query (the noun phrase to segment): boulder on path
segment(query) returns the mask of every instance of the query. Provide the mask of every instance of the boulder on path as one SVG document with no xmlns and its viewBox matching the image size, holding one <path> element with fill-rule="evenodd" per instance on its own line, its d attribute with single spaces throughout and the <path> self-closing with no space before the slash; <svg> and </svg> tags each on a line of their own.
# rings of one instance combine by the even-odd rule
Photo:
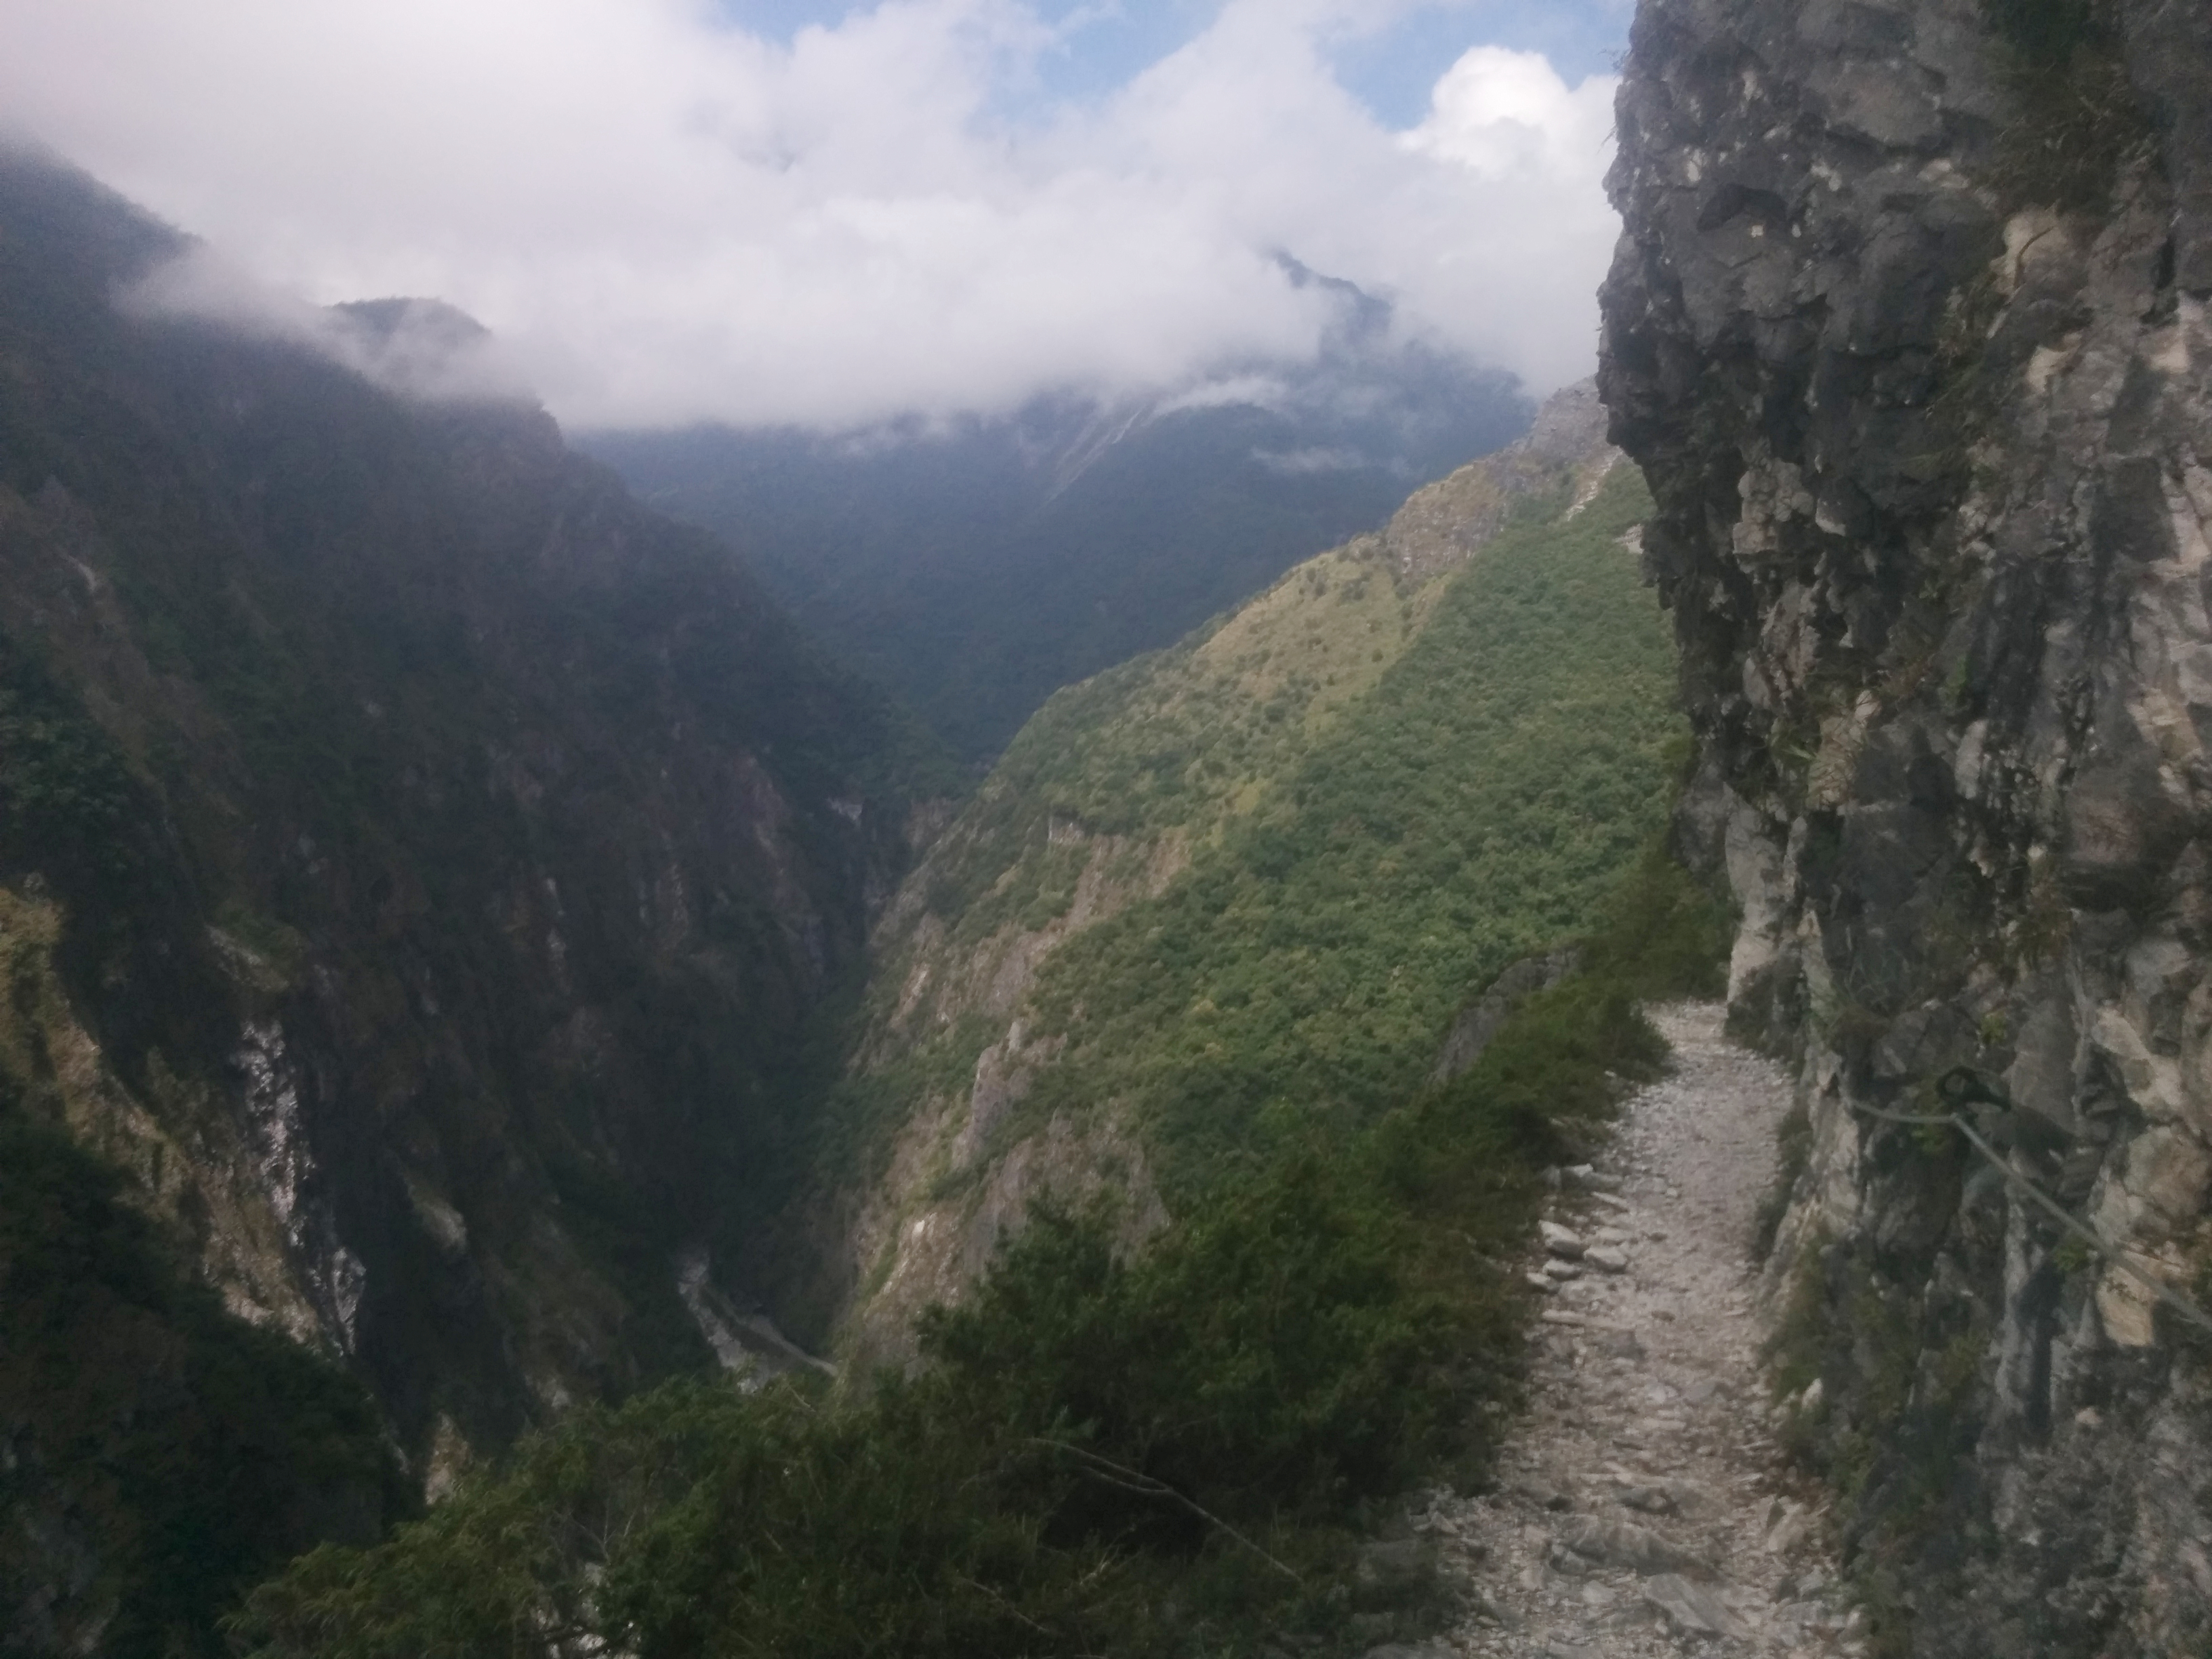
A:
<svg viewBox="0 0 2212 1659">
<path fill-rule="evenodd" d="M 1706 1563 L 1649 1529 L 1633 1523 L 1582 1516 L 1571 1521 L 1560 1534 L 1560 1540 L 1577 1553 L 1600 1565 L 1626 1568 L 1644 1575 L 1711 1571 Z"/>
<path fill-rule="evenodd" d="M 1645 1357 L 1644 1349 L 1635 1331 L 1598 1327 L 1591 1331 L 1590 1340 L 1596 1350 L 1602 1357 L 1632 1361 L 1641 1360 Z"/>
<path fill-rule="evenodd" d="M 1663 1616 L 1679 1635 L 1695 1637 L 1725 1637 L 1741 1640 L 1751 1639 L 1755 1632 L 1712 1593 L 1675 1574 L 1663 1574 L 1652 1577 L 1644 1589 L 1647 1603 Z"/>
<path fill-rule="evenodd" d="M 1813 1518 L 1804 1506 L 1794 1501 L 1784 1502 L 1778 1501 L 1770 1508 L 1768 1522 L 1764 1539 L 1764 1548 L 1771 1554 L 1780 1556 L 1790 1554 L 1812 1535 Z"/>
<path fill-rule="evenodd" d="M 1583 1241 L 1572 1231 L 1556 1222 L 1546 1220 L 1539 1223 L 1540 1237 L 1547 1253 L 1553 1256 L 1570 1260 L 1578 1260 L 1584 1255 L 1585 1246 Z"/>
<path fill-rule="evenodd" d="M 1514 1482 L 1510 1490 L 1528 1502 L 1547 1510 L 1561 1511 L 1569 1508 L 1571 1501 L 1565 1492 L 1541 1479 L 1532 1476 L 1525 1476 Z"/>
</svg>

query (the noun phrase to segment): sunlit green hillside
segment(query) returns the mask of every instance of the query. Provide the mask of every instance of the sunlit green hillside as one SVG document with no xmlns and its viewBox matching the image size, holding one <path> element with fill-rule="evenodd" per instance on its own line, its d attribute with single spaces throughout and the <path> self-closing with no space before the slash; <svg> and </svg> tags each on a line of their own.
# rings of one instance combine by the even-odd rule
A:
<svg viewBox="0 0 2212 1659">
<path fill-rule="evenodd" d="M 896 1351 L 920 1307 L 959 1293 L 1034 1194 L 1125 1187 L 1140 1231 L 1292 1133 L 1361 1123 L 1419 1085 L 1455 1007 L 1510 961 L 1589 928 L 1595 906 L 1662 821 L 1674 738 L 1673 646 L 1630 543 L 1648 501 L 1639 478 L 1593 442 L 1563 454 L 1516 453 L 1477 465 L 1420 495 L 1389 530 L 1318 558 L 1185 641 L 1060 694 L 1035 718 L 913 879 L 878 934 L 875 990 L 834 1115 L 829 1154 L 840 1179 L 869 1194 L 837 1283 L 815 1282 L 815 1307 L 846 1303 L 845 1340 L 859 1352 Z"/>
<path fill-rule="evenodd" d="M 1639 478 L 1621 468 L 1577 518 L 1513 528 L 1449 582 L 1401 657 L 1336 722 L 1283 750 L 1261 806 L 1194 856 L 1191 870 L 1162 893 L 1072 942 L 1039 984 L 1037 1034 L 1069 1043 L 1024 1103 L 1026 1120 L 1106 1100 L 1133 1104 L 1148 1139 L 1164 1150 L 1170 1200 L 1218 1176 L 1224 1161 L 1253 1156 L 1269 1106 L 1368 1116 L 1419 1084 L 1455 1005 L 1510 961 L 1589 928 L 1597 904 L 1660 824 L 1669 801 L 1665 753 L 1674 732 L 1673 645 L 1620 538 L 1649 505 Z"/>
</svg>

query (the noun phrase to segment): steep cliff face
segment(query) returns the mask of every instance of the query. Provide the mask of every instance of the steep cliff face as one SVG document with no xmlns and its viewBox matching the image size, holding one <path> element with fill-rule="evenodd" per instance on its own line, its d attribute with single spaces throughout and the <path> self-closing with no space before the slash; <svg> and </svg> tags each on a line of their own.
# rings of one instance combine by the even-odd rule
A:
<svg viewBox="0 0 2212 1659">
<path fill-rule="evenodd" d="M 1804 1115 L 1769 1267 L 1787 1385 L 1822 1384 L 1796 1425 L 1845 1498 L 1846 1541 L 1891 1650 L 1934 1655 L 2193 1652 L 2212 1604 L 2212 1352 L 2185 1305 L 2206 1303 L 2212 1125 L 2212 13 L 2193 2 L 1646 0 L 1621 95 L 1614 195 L 1626 228 L 1606 292 L 1603 386 L 1616 441 L 1644 466 L 1658 503 L 1645 559 L 1674 616 L 1703 765 L 1681 830 L 1743 904 L 1730 989 L 1738 1026 L 1801 1061 Z M 1896 1123 L 1958 1110 L 1996 1156 L 1943 1122 Z"/>
<path fill-rule="evenodd" d="M 410 402 L 295 344 L 133 315 L 113 297 L 184 244 L 87 181 L 33 159 L 0 157 L 0 1103 L 68 1130 L 116 1165 L 234 1310 L 344 1358 L 374 1385 L 409 1451 L 498 1443 L 539 1411 L 711 1358 L 678 1297 L 677 1254 L 733 1255 L 775 1182 L 810 1015 L 859 966 L 869 920 L 904 860 L 903 727 L 884 702 L 825 666 L 722 548 L 643 510 L 527 405 Z"/>
</svg>

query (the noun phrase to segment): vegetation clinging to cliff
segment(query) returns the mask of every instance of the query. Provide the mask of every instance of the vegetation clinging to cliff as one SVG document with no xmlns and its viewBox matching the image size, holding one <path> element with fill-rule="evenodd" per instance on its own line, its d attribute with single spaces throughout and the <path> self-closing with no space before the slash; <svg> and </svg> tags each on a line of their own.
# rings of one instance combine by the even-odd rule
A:
<svg viewBox="0 0 2212 1659">
<path fill-rule="evenodd" d="M 77 1632 L 41 1630 L 41 1609 L 99 1594 L 112 1608 L 95 1639 L 113 1659 L 175 1659 L 222 1652 L 215 1617 L 253 1583 L 320 1537 L 370 1539 L 410 1504 L 375 1411 L 360 1382 L 283 1337 L 228 1316 L 212 1292 L 189 1282 L 158 1230 L 121 1201 L 116 1174 L 33 1115 L 0 1075 L 0 1428 L 7 1454 L 0 1474 L 0 1649 L 10 1653 L 57 1650 Z M 83 1569 L 94 1583 L 62 1582 Z"/>
<path fill-rule="evenodd" d="M 2093 215 L 2108 209 L 2117 184 L 2128 169 L 2155 157 L 2157 139 L 2130 82 L 2112 0 L 1985 0 L 1992 26 L 2011 57 L 2007 76 L 2018 111 L 1998 133 L 1990 170 L 1992 182 L 2009 206 L 2045 205 Z"/>
<path fill-rule="evenodd" d="M 1667 703 L 1673 660 L 1662 624 L 1617 539 L 1649 504 L 1639 480 L 1622 469 L 1579 518 L 1511 529 L 1453 580 L 1413 643 L 1366 698 L 1287 768 L 1266 805 L 1241 821 L 1158 901 L 1137 906 L 1072 944 L 1042 985 L 1040 1030 L 1068 1036 L 1069 1052 L 1038 1084 L 1031 1112 L 1111 1099 L 1134 1103 L 1164 1153 L 1171 1191 L 1190 1194 L 1310 1112 L 1361 1121 L 1416 1087 L 1455 1002 L 1513 960 L 1587 927 L 1603 895 L 1661 822 L 1668 782 L 1664 751 L 1678 720 Z"/>
<path fill-rule="evenodd" d="M 1358 544 L 1310 563 L 1228 621 L 1177 647 L 1065 692 L 1035 719 L 929 867 L 928 905 L 946 924 L 927 963 L 943 979 L 982 957 L 994 928 L 1045 927 L 1069 908 L 1080 872 L 1110 836 L 1139 863 L 1173 836 L 1189 849 L 1189 866 L 1159 891 L 1060 945 L 1038 973 L 1029 1040 L 1067 1042 L 999 1133 L 1018 1137 L 1058 1111 L 1080 1119 L 1109 1104 L 1131 1115 L 1176 1206 L 1322 1117 L 1345 1133 L 1417 1089 L 1457 1001 L 1511 961 L 1591 927 L 1603 896 L 1662 820 L 1680 721 L 1670 703 L 1674 661 L 1665 624 L 1621 541 L 1650 504 L 1639 477 L 1622 467 L 1571 518 L 1566 493 L 1545 492 L 1460 571 L 1426 588 L 1401 586 L 1386 562 Z M 883 1140 L 933 1097 L 963 1087 L 993 1030 L 976 1019 L 932 1027 L 849 1083 L 841 1106 L 851 1145 Z M 912 976 L 902 963 L 878 981 L 887 1000 Z"/>
</svg>

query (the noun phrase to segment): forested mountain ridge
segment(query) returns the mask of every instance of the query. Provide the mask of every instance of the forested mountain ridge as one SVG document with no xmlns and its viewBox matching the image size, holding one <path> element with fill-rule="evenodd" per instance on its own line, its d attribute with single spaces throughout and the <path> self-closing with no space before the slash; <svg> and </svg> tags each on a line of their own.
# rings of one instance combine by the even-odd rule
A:
<svg viewBox="0 0 2212 1659">
<path fill-rule="evenodd" d="M 847 659 L 902 696 L 967 759 L 988 763 L 1053 691 L 1176 638 L 1269 585 L 1292 564 L 1382 524 L 1412 489 L 1522 434 L 1530 404 L 1508 376 L 1396 337 L 1388 305 L 1285 261 L 1295 281 L 1329 295 L 1338 316 L 1313 364 L 1244 364 L 1175 396 L 1104 403 L 1073 394 L 1040 398 L 1007 417 L 907 424 L 855 435 L 717 428 L 581 434 L 582 447 L 617 466 L 644 500 L 728 537 L 799 618 Z"/>
<path fill-rule="evenodd" d="M 1042 712 L 910 879 L 908 826 L 944 769 L 892 706 L 820 660 L 723 546 L 643 511 L 526 403 L 397 396 L 288 329 L 221 328 L 117 301 L 185 243 L 75 174 L 15 156 L 0 167 L 0 1596 L 9 1645 L 171 1655 L 730 1650 L 975 1654 L 1256 1652 L 1285 1620 L 1323 1642 L 1432 1627 L 1442 1604 L 1420 1577 L 1357 1607 L 1363 1509 L 1431 1478 L 1479 1478 L 1513 1387 L 1523 1289 L 1501 1265 L 1530 1224 L 1537 1170 L 1583 1138 L 1659 1051 L 1632 999 L 1696 979 L 1712 919 L 1648 848 L 1671 790 L 1673 653 L 1632 554 L 1647 495 L 1602 442 L 1588 387 L 1561 396 L 1525 443 L 1421 491 L 1394 520 L 1167 649 L 1069 690 Z M 858 1364 L 746 1394 L 721 1377 L 687 1300 L 720 1282 L 795 1310 Z M 1459 1080 L 1430 1076 L 1453 1010 L 1512 959 L 1593 933 L 1585 974 L 1544 996 Z M 412 302 L 354 307 L 349 323 L 465 343 L 466 319 Z M 825 1039 L 873 956 L 842 1078 Z"/>
<path fill-rule="evenodd" d="M 720 544 L 645 511 L 526 404 L 409 402 L 296 343 L 118 307 L 115 296 L 186 244 L 78 174 L 13 151 L 0 155 L 0 948 L 11 992 L 0 1009 L 0 1117 L 44 1151 L 0 1170 L 9 1215 L 52 1212 L 112 1231 L 89 1152 L 121 1176 L 114 1194 L 155 1224 L 116 1261 L 167 1261 L 112 1281 L 155 1343 L 223 1345 L 219 1316 L 161 1312 L 172 1267 L 366 1378 L 420 1478 L 432 1452 L 498 1446 L 540 1414 L 711 1359 L 677 1294 L 672 1254 L 687 1245 L 732 1255 L 783 1170 L 808 1018 L 860 965 L 869 919 L 901 872 L 921 743 L 884 700 L 825 664 Z M 131 1603 L 129 1527 L 71 1482 L 114 1449 L 54 1443 L 53 1400 L 159 1387 L 161 1370 L 106 1375 L 90 1300 L 40 1302 L 14 1278 L 0 1320 L 52 1316 L 39 1338 L 9 1325 L 0 1392 L 11 1474 L 0 1564 L 58 1640 L 80 1639 Z M 36 1232 L 8 1236 L 4 1273 L 56 1259 Z"/>
<path fill-rule="evenodd" d="M 1622 539 L 1642 509 L 1641 485 L 1613 464 L 1591 388 L 1555 398 L 1528 439 L 1416 494 L 1385 529 L 1299 566 L 1266 592 L 1181 643 L 1060 693 L 1034 719 L 903 887 L 878 928 L 871 996 L 833 1116 L 845 1139 L 844 1215 L 813 1220 L 817 1283 L 785 1303 L 842 1316 L 844 1344 L 856 1353 L 899 1352 L 921 1306 L 959 1295 L 1035 1198 L 1124 1191 L 1127 1226 L 1140 1233 L 1309 1116 L 1341 1132 L 1419 1086 L 1454 1006 L 1512 959 L 1578 933 L 1664 813 L 1672 657 Z"/>
</svg>

